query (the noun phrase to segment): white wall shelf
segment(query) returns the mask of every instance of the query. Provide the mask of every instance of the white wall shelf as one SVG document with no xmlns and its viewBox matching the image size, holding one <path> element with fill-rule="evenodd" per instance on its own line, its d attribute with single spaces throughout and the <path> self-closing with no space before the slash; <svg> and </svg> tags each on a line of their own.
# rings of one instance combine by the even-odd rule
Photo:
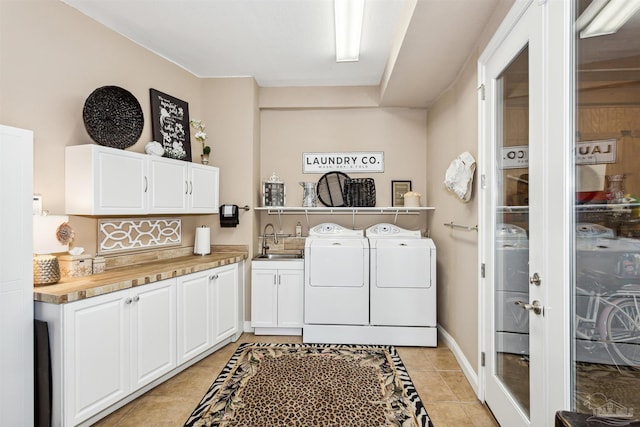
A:
<svg viewBox="0 0 640 427">
<path fill-rule="evenodd" d="M 271 215 L 304 215 L 309 225 L 309 215 L 351 215 L 355 225 L 355 215 L 394 215 L 394 224 L 396 223 L 398 215 L 417 215 L 423 212 L 435 210 L 435 207 L 276 207 L 273 206 L 269 207 L 256 207 L 255 211 L 264 211 Z"/>
<path fill-rule="evenodd" d="M 352 214 L 364 215 L 368 214 L 371 215 L 390 214 L 394 215 L 401 214 L 418 214 L 422 211 L 427 211 L 434 210 L 434 207 L 275 207 L 256 207 L 256 211 L 267 211 L 268 214 L 300 215 L 315 214 L 345 214 L 354 215 Z"/>
</svg>

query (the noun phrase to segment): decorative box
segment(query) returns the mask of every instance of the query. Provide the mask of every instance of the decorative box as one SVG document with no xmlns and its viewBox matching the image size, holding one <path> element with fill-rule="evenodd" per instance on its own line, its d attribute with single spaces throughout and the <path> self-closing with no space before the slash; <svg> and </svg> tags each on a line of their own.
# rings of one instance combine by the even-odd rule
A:
<svg viewBox="0 0 640 427">
<path fill-rule="evenodd" d="M 63 255 L 59 256 L 60 273 L 62 278 L 76 277 L 87 276 L 93 274 L 93 264 L 92 255 L 88 254 L 82 254 L 80 255 Z"/>
<path fill-rule="evenodd" d="M 106 261 L 104 257 L 100 256 L 96 256 L 93 260 L 93 274 L 103 273 L 105 271 L 105 267 Z"/>
</svg>

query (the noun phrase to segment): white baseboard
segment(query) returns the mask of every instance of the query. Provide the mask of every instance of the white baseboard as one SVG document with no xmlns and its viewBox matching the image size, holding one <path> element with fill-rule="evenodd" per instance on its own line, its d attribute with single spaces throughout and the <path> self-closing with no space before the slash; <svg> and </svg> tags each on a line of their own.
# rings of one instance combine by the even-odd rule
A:
<svg viewBox="0 0 640 427">
<path fill-rule="evenodd" d="M 452 336 L 447 333 L 445 329 L 438 325 L 438 332 L 442 341 L 452 352 L 457 361 L 475 393 L 480 399 L 480 392 L 479 377 Z"/>
<path fill-rule="evenodd" d="M 245 321 L 243 327 L 243 331 L 248 333 L 252 333 L 254 332 L 254 328 L 251 325 L 251 321 Z"/>
</svg>

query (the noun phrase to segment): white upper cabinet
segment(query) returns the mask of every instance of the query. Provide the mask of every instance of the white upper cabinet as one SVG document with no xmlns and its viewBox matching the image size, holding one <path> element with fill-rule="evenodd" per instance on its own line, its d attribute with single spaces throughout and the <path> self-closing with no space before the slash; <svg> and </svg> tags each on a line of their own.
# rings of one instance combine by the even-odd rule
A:
<svg viewBox="0 0 640 427">
<path fill-rule="evenodd" d="M 218 212 L 219 200 L 219 168 L 196 164 L 189 164 L 189 165 L 189 212 L 194 213 L 207 213 Z"/>
<path fill-rule="evenodd" d="M 149 166 L 149 211 L 155 213 L 187 213 L 189 184 L 187 163 L 156 156 L 150 156 L 148 160 Z"/>
<path fill-rule="evenodd" d="M 141 215 L 151 213 L 161 214 L 168 213 L 218 213 L 219 170 L 215 167 L 110 148 L 97 145 L 79 145 L 66 147 L 65 166 L 65 187 L 66 213 L 74 215 Z"/>
</svg>

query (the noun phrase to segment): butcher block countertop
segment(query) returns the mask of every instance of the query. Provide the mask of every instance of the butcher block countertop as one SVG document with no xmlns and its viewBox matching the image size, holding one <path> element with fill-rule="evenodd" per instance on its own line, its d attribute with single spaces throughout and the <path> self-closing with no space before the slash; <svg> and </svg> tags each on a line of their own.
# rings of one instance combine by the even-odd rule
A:
<svg viewBox="0 0 640 427">
<path fill-rule="evenodd" d="M 63 304 L 155 282 L 217 267 L 240 262 L 248 258 L 248 251 L 215 251 L 208 255 L 190 255 L 109 269 L 103 273 L 87 276 L 61 279 L 56 285 L 40 286 L 34 288 L 34 300 L 54 304 Z"/>
</svg>

